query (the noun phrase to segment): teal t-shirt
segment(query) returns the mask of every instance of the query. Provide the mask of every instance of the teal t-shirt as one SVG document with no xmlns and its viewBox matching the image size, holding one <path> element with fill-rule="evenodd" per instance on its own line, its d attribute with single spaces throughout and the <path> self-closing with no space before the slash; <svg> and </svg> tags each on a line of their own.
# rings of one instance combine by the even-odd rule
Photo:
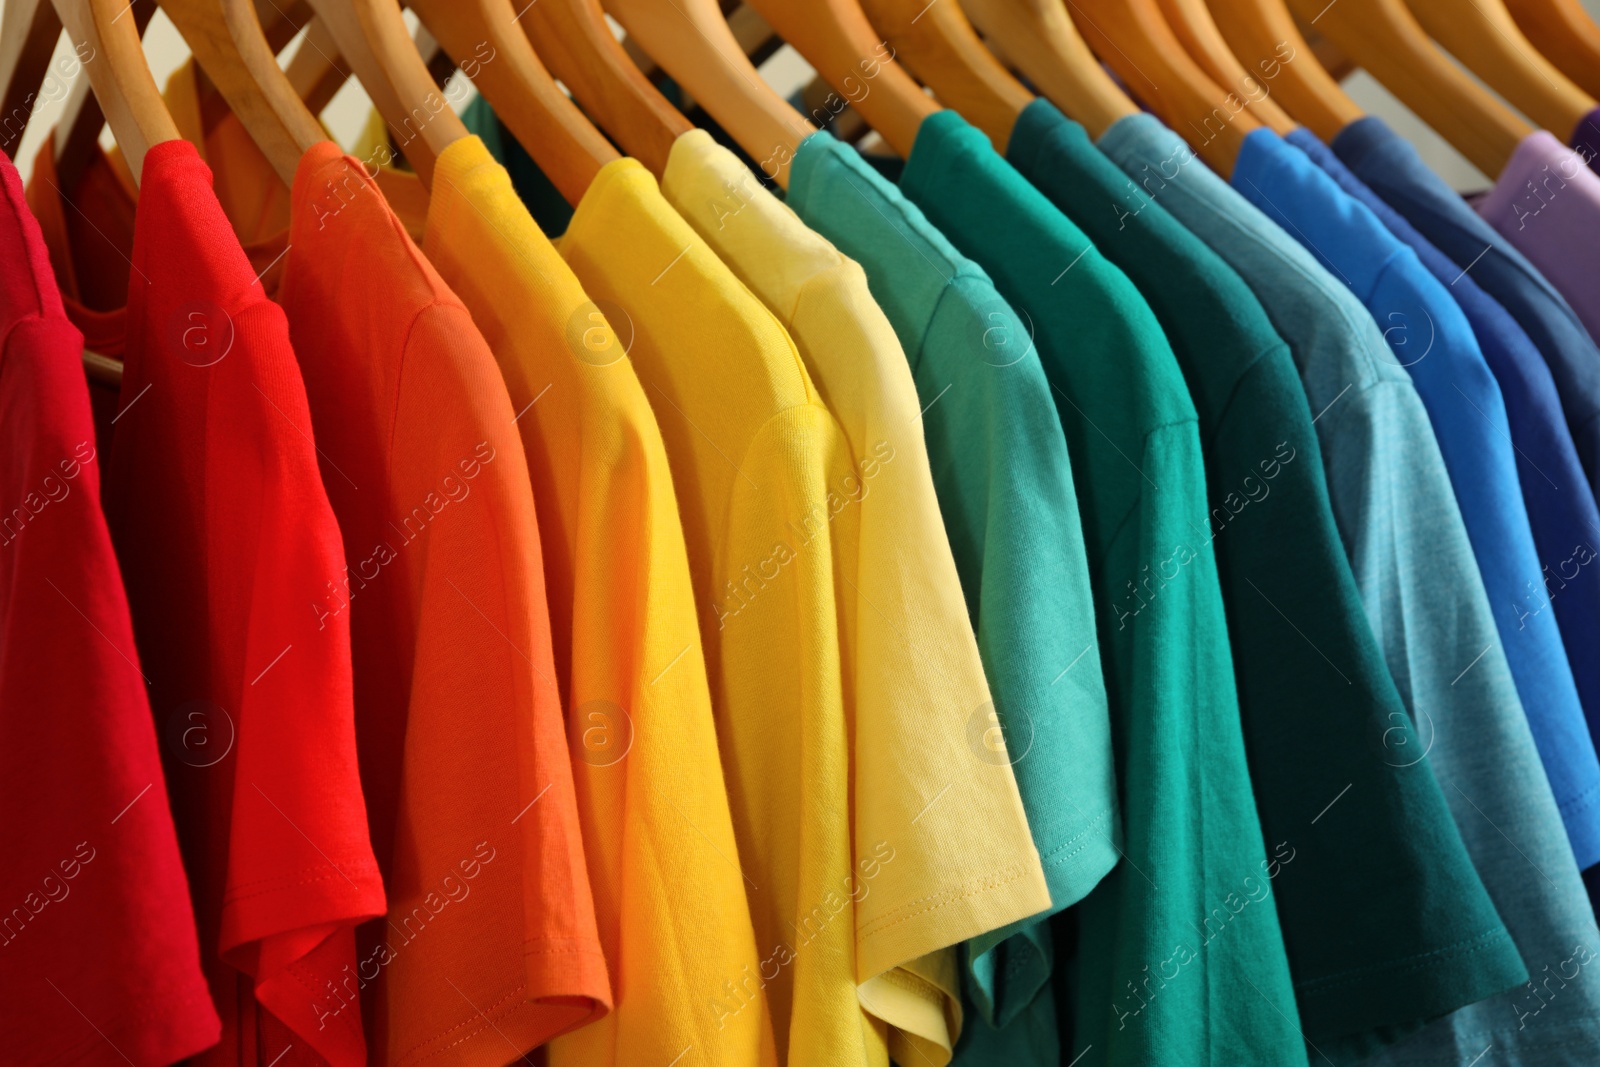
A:
<svg viewBox="0 0 1600 1067">
<path fill-rule="evenodd" d="M 1251 773 L 1268 843 L 1289 842 L 1298 855 L 1268 887 L 1277 901 L 1306 1037 L 1322 1055 L 1347 1064 L 1436 1017 L 1521 982 L 1519 957 L 1474 868 L 1428 761 L 1374 758 L 1385 750 L 1412 753 L 1423 749 L 1368 621 L 1332 513 L 1311 411 L 1288 347 L 1241 276 L 1096 148 L 1083 128 L 1041 99 L 1024 111 L 1007 146 L 1010 161 L 1088 234 L 1102 254 L 1122 268 L 1150 303 L 1181 365 L 1199 416 L 1211 503 L 1209 533 L 1221 574 Z M 1438 961 L 1418 971 L 1420 957 Z"/>
<path fill-rule="evenodd" d="M 1176 359 L 1153 312 L 1124 274 L 957 114 L 944 110 L 923 121 L 900 188 L 959 249 L 979 263 L 1031 329 L 1062 420 L 1085 528 L 1122 802 L 1125 859 L 1078 907 L 1074 1037 L 1062 1060 L 1082 1065 L 1285 1065 L 1307 1063 L 1278 914 L 1260 887 L 1298 854 L 1293 840 L 1268 858 L 1248 773 L 1228 633 L 1215 559 L 1206 526 L 1208 505 L 1196 412 Z"/>
<path fill-rule="evenodd" d="M 1600 952 L 1600 941 L 1565 831 L 1518 697 L 1438 445 L 1411 378 L 1394 360 L 1376 323 L 1354 295 L 1295 241 L 1202 164 L 1182 139 L 1150 115 L 1134 115 L 1111 126 L 1098 144 L 1141 188 L 1222 256 L 1253 288 L 1279 333 L 1289 344 L 1313 410 L 1333 509 L 1367 614 L 1475 865 L 1534 981 L 1460 1009 L 1368 1061 L 1389 1067 L 1467 1064 L 1476 1056 L 1504 1067 L 1576 1067 L 1593 1064 L 1600 1041 L 1600 984 L 1572 978 Z M 1381 746 L 1387 758 L 1406 761 L 1417 757 Z"/>
<path fill-rule="evenodd" d="M 804 140 L 794 160 L 787 203 L 802 220 L 863 266 L 872 293 L 901 340 L 925 411 L 921 417 L 937 494 L 993 696 L 1055 912 L 1081 900 L 1117 862 L 1122 839 L 1113 772 L 1109 717 L 1082 526 L 1065 439 L 1031 335 L 981 268 L 958 253 L 898 190 L 868 167 L 857 152 L 824 132 Z M 975 939 L 965 947 L 967 1014 L 956 1063 L 980 1062 L 985 1048 L 1015 1049 L 1024 1036 L 1033 1054 L 1014 1066 L 1058 1062 L 1050 976 L 1053 947 L 1045 916 Z"/>
</svg>

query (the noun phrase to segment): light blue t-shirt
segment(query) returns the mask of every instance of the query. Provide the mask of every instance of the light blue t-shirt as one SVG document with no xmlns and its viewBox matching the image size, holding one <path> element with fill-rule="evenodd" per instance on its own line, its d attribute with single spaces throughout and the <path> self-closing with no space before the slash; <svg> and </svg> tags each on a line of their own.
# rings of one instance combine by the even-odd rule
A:
<svg viewBox="0 0 1600 1067">
<path fill-rule="evenodd" d="M 1384 333 L 1395 360 L 1409 372 L 1430 418 L 1469 535 L 1501 640 L 1580 869 L 1600 861 L 1600 769 L 1554 612 L 1534 611 L 1542 603 L 1545 578 L 1527 514 L 1502 393 L 1460 308 L 1446 289 L 1367 207 L 1345 193 L 1307 155 L 1264 127 L 1244 138 L 1231 180 L 1234 188 L 1309 249 L 1360 298 Z"/>
<path fill-rule="evenodd" d="M 1570 974 L 1576 945 L 1600 963 L 1600 940 L 1556 805 L 1517 694 L 1438 445 L 1411 378 L 1395 362 L 1371 316 L 1349 290 L 1291 238 L 1202 164 L 1185 142 L 1152 116 L 1140 113 L 1113 124 L 1098 142 L 1139 187 L 1215 249 L 1249 283 L 1292 352 L 1315 416 L 1333 508 L 1367 612 L 1475 863 L 1530 972 L 1543 982 L 1546 968 Z M 1370 1062 L 1395 1067 L 1462 1067 L 1493 1044 L 1494 1052 L 1479 1063 L 1525 1067 L 1590 1067 L 1600 1038 L 1600 982 L 1579 980 L 1539 998 L 1531 984 L 1456 1011 Z M 1420 762 L 1420 754 L 1387 749 L 1382 737 L 1374 739 L 1374 758 Z"/>
<path fill-rule="evenodd" d="M 1441 252 L 1349 170 L 1341 160 L 1309 131 L 1300 127 L 1286 138 L 1336 181 L 1344 192 L 1368 207 L 1391 233 L 1414 251 L 1425 268 L 1448 290 L 1467 320 L 1502 393 L 1523 496 L 1542 567 L 1542 584 L 1527 591 L 1518 609 L 1519 616 L 1554 612 L 1593 738 L 1594 724 L 1600 720 L 1600 658 L 1584 651 L 1600 646 L 1600 565 L 1600 513 L 1565 418 L 1551 370 L 1519 324 L 1463 270 Z"/>
</svg>

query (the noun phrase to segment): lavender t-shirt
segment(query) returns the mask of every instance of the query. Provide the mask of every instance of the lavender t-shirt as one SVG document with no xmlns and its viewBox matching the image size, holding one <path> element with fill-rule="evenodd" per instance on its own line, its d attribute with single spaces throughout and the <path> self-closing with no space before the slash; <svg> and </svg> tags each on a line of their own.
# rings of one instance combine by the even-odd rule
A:
<svg viewBox="0 0 1600 1067">
<path fill-rule="evenodd" d="M 1545 275 L 1569 302 L 1592 337 L 1600 337 L 1600 176 L 1588 168 L 1583 156 L 1559 142 L 1550 132 L 1539 130 L 1522 139 L 1493 189 L 1476 204 L 1477 210 Z"/>
</svg>

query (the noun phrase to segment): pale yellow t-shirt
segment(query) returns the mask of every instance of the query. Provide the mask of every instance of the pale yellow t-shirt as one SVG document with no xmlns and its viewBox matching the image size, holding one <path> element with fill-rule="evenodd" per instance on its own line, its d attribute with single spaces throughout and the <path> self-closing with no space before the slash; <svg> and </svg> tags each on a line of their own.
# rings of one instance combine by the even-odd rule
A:
<svg viewBox="0 0 1600 1067">
<path fill-rule="evenodd" d="M 706 1009 L 707 998 L 760 965 L 723 778 L 682 531 L 665 447 L 639 380 L 609 324 L 515 194 L 507 174 L 475 136 L 450 145 L 437 160 L 423 250 L 468 309 L 493 352 L 508 385 L 537 500 L 558 684 L 564 697 L 580 818 L 600 935 L 614 984 L 615 1008 L 608 1016 L 555 1040 L 547 1049 L 550 1067 L 775 1065 L 778 1061 L 764 998 L 754 994 L 747 1010 L 722 1017 Z"/>
<path fill-rule="evenodd" d="M 788 329 L 828 407 L 838 419 L 864 477 L 847 505 L 859 533 L 858 553 L 840 600 L 847 712 L 853 719 L 855 843 L 858 855 L 880 839 L 894 841 L 897 855 L 857 907 L 857 977 L 862 1005 L 891 1024 L 891 1051 L 900 1064 L 947 1063 L 960 1028 L 960 998 L 951 946 L 1049 908 L 1050 899 L 1010 763 L 974 754 L 973 722 L 986 723 L 991 698 L 932 480 L 915 383 L 893 327 L 872 298 L 864 272 L 760 185 L 749 169 L 702 130 L 678 137 L 662 181 L 662 193 Z M 917 1043 L 916 1051 L 899 1048 L 899 1039 Z"/>
<path fill-rule="evenodd" d="M 885 1026 L 861 1010 L 855 984 L 856 905 L 898 861 L 902 840 L 887 837 L 858 852 L 851 847 L 852 734 L 845 707 L 838 618 L 855 566 L 858 510 L 846 506 L 852 486 L 872 479 L 854 465 L 845 435 L 819 398 L 785 329 L 662 198 L 653 177 L 635 161 L 623 159 L 605 166 L 583 198 L 559 247 L 592 299 L 600 303 L 629 353 L 660 426 L 677 487 L 734 820 L 756 933 L 758 968 L 711 989 L 683 988 L 695 1007 L 725 1021 L 756 1008 L 751 996 L 766 992 L 778 1046 L 793 1067 L 882 1067 L 888 1060 Z"/>
</svg>

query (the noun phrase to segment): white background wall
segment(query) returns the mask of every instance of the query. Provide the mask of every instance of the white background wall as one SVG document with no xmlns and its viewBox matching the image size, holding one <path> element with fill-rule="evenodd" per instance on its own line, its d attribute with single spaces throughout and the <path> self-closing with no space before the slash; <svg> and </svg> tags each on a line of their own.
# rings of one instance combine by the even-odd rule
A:
<svg viewBox="0 0 1600 1067">
<path fill-rule="evenodd" d="M 1370 76 L 1358 71 L 1344 82 L 1351 96 L 1367 111 L 1381 116 L 1400 133 L 1412 141 L 1429 164 L 1458 190 L 1473 190 L 1487 187 L 1489 180 Z M 145 50 L 158 84 L 164 85 L 168 75 L 188 56 L 188 47 L 162 13 L 158 12 L 144 37 Z M 365 121 L 370 106 L 360 86 L 353 79 L 340 91 L 322 117 L 340 143 L 350 145 Z M 811 80 L 812 69 L 790 49 L 784 48 L 763 67 L 762 74 L 785 94 Z M 15 161 L 25 179 L 30 173 L 32 159 L 45 132 L 54 125 L 63 104 L 59 101 L 41 105 L 31 118 Z M 1600 0 L 1583 0 L 1586 9 L 1600 19 Z M 57 49 L 56 59 L 64 59 L 70 52 L 64 36 Z M 464 104 L 472 99 L 469 94 L 451 93 Z M 405 17 L 414 29 L 416 20 L 408 11 Z M 109 130 L 102 139 L 110 144 Z M 1 14 L 7 0 L 0 0 Z M 1567 131 L 1557 131 L 1564 138 Z"/>
</svg>

